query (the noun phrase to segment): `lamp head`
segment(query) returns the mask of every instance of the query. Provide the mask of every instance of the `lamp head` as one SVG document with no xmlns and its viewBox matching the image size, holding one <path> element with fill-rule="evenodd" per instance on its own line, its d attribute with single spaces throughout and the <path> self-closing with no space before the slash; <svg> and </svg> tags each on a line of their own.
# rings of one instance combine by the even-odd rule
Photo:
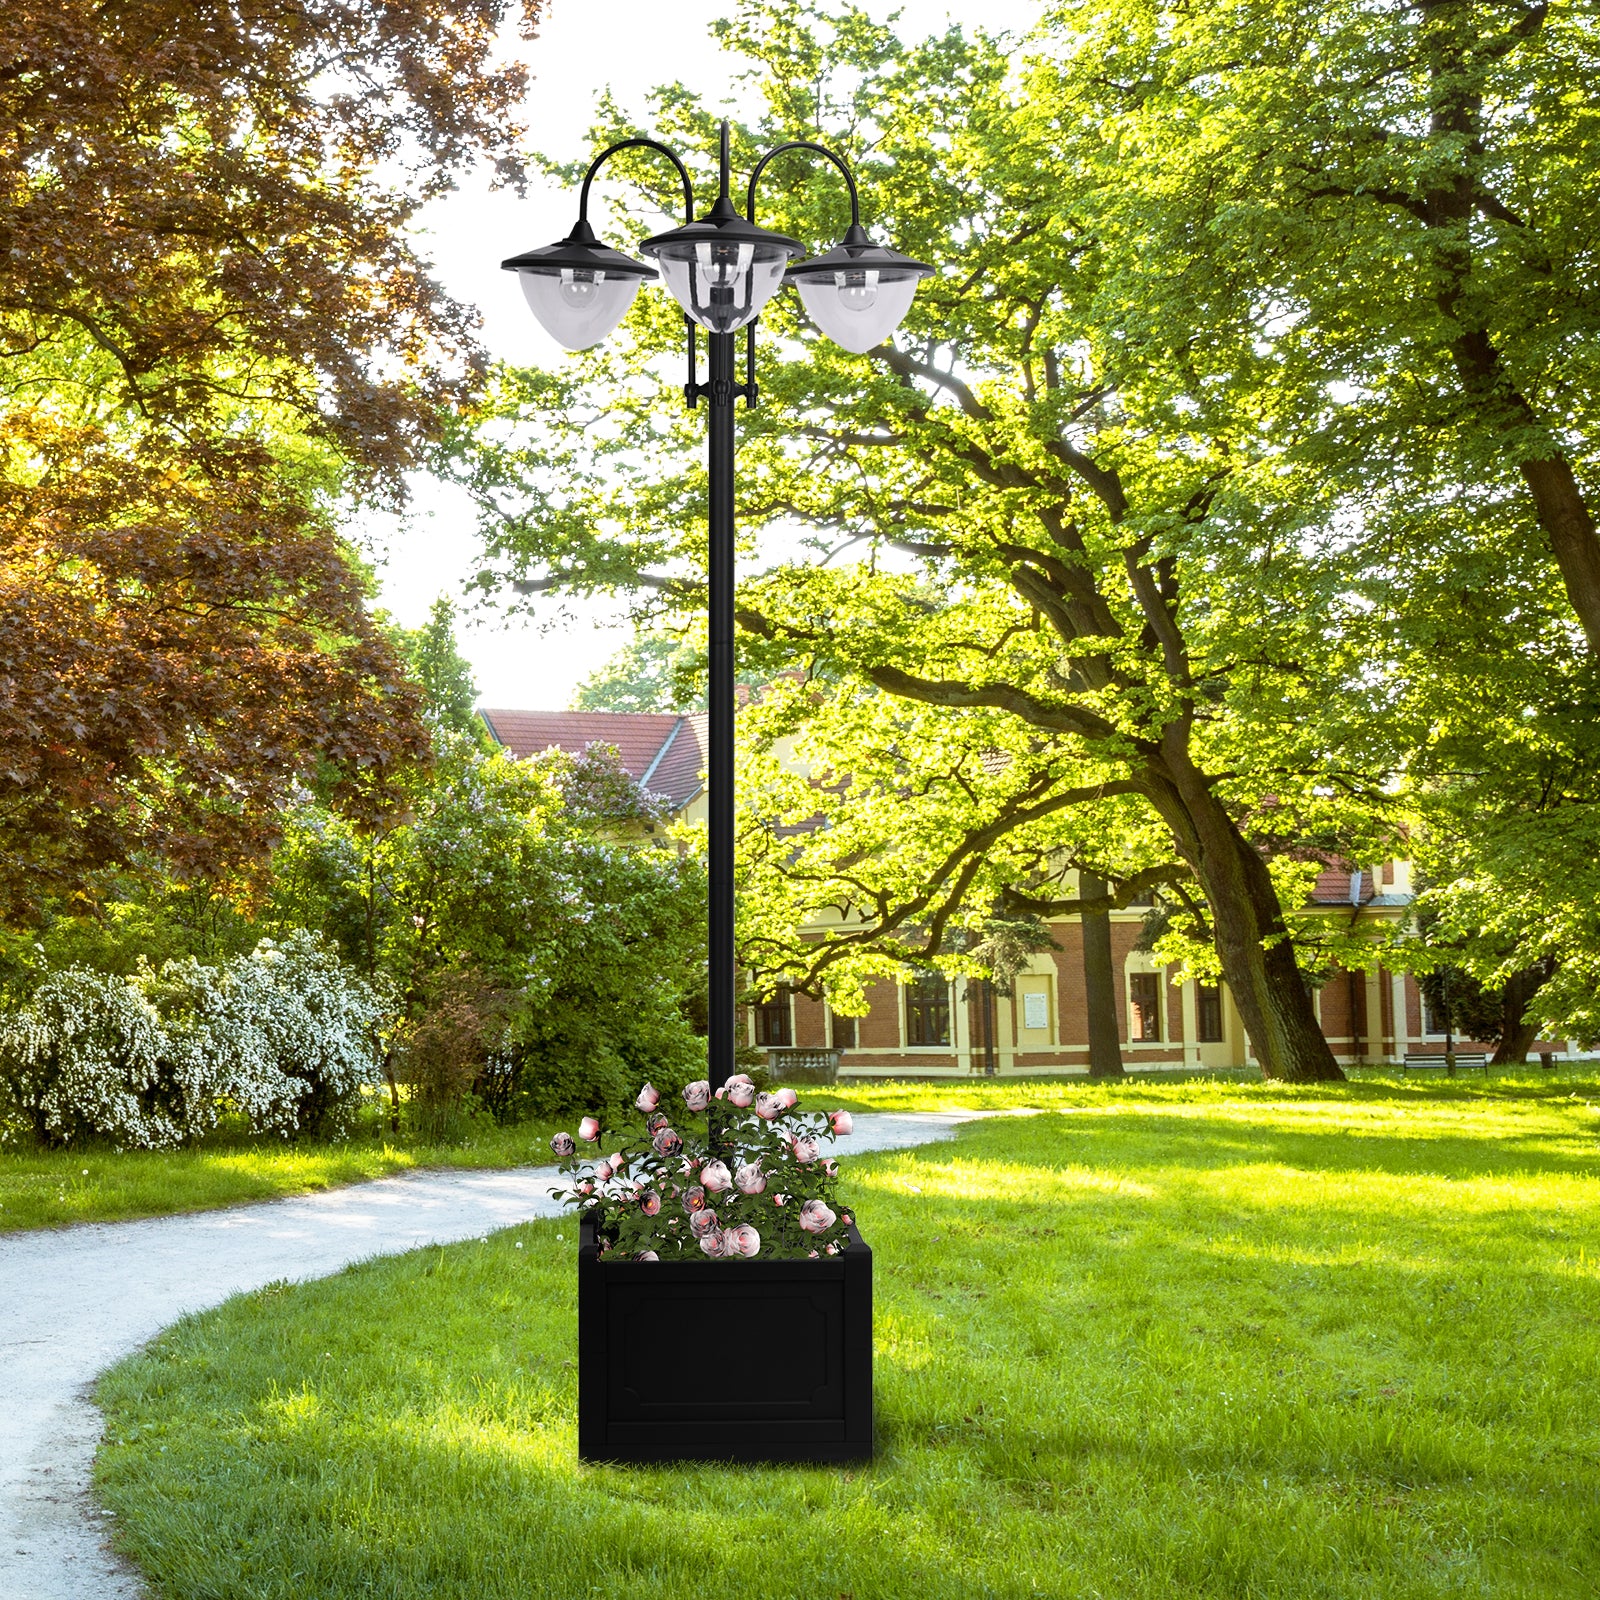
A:
<svg viewBox="0 0 1600 1600">
<path fill-rule="evenodd" d="M 642 281 L 658 276 L 653 268 L 599 243 L 587 220 L 580 218 L 566 239 L 503 261 L 503 269 L 518 273 L 526 300 L 542 326 L 564 348 L 574 351 L 590 348 L 611 333 L 625 316 Z"/>
<path fill-rule="evenodd" d="M 755 225 L 739 215 L 724 193 L 705 217 L 642 242 L 640 252 L 658 261 L 668 289 L 690 318 L 712 332 L 727 333 L 751 323 L 783 282 L 785 267 L 804 252 L 799 242 Z"/>
<path fill-rule="evenodd" d="M 824 333 L 843 348 L 854 353 L 865 353 L 891 336 L 909 310 L 918 281 L 933 274 L 933 268 L 889 248 L 873 244 L 861 225 L 853 222 L 840 245 L 812 259 L 789 266 L 786 278 L 795 285 L 808 312 Z"/>
</svg>

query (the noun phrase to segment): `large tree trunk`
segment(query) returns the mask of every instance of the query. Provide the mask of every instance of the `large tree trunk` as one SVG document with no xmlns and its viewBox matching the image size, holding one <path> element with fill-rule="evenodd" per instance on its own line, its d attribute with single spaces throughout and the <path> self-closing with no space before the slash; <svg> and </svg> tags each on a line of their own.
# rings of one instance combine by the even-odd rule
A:
<svg viewBox="0 0 1600 1600">
<path fill-rule="evenodd" d="M 1163 759 L 1152 764 L 1150 799 L 1172 831 L 1175 842 L 1206 897 L 1213 921 L 1215 942 L 1225 978 L 1264 1076 L 1294 1082 L 1343 1080 L 1344 1076 L 1321 1031 L 1267 867 L 1186 755 L 1187 730 L 1175 725 L 1163 741 Z"/>
<path fill-rule="evenodd" d="M 1541 963 L 1514 973 L 1501 990 L 1502 1020 L 1500 1039 L 1491 1061 L 1492 1065 L 1510 1065 L 1523 1063 L 1539 1035 L 1538 1023 L 1524 1020 L 1527 1007 L 1534 995 L 1552 975 L 1549 965 Z"/>
<path fill-rule="evenodd" d="M 1089 1075 L 1096 1077 L 1124 1075 L 1124 1068 L 1120 1051 L 1120 1032 L 1116 1004 L 1116 984 L 1111 945 L 1111 928 L 1109 911 L 1080 913 L 1083 943 L 1082 960 L 1085 981 L 1089 1047 Z M 1079 896 L 1086 901 L 1106 894 L 1106 880 L 1096 875 L 1080 871 Z"/>
</svg>

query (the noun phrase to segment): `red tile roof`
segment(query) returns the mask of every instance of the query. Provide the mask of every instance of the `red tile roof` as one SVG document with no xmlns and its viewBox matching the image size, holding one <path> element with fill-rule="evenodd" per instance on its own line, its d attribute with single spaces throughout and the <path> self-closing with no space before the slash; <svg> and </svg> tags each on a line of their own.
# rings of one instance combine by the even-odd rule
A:
<svg viewBox="0 0 1600 1600">
<path fill-rule="evenodd" d="M 705 763 L 705 718 L 703 714 L 538 711 L 480 708 L 479 712 L 495 739 L 521 759 L 553 747 L 577 754 L 595 743 L 615 748 L 625 769 L 653 793 L 663 796 L 674 809 L 681 809 L 700 791 Z"/>
</svg>

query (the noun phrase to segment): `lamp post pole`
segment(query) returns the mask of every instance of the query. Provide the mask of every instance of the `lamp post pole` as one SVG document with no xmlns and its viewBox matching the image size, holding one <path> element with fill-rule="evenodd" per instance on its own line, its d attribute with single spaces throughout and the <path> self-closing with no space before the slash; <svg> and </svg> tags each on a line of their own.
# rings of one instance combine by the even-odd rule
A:
<svg viewBox="0 0 1600 1600">
<path fill-rule="evenodd" d="M 519 275 L 528 304 L 545 329 L 570 351 L 590 348 L 619 326 L 641 282 L 657 276 L 657 270 L 600 244 L 586 219 L 590 187 L 603 162 L 624 149 L 649 149 L 669 159 L 682 181 L 685 224 L 643 242 L 640 250 L 655 259 L 686 316 L 689 374 L 684 393 L 689 406 L 708 401 L 708 575 L 709 645 L 708 728 L 708 1079 L 713 1089 L 722 1088 L 733 1071 L 736 1045 L 736 977 L 734 865 L 735 595 L 735 402 L 755 405 L 754 326 L 762 307 L 787 282 L 795 285 L 808 312 L 830 338 L 847 350 L 862 354 L 890 337 L 909 309 L 917 283 L 934 269 L 870 240 L 860 223 L 859 198 L 851 168 L 833 151 L 809 141 L 789 141 L 767 152 L 752 170 L 745 218 L 731 204 L 729 124 L 720 125 L 719 198 L 703 219 L 695 220 L 692 184 L 680 156 L 653 140 L 633 137 L 610 147 L 593 160 L 581 186 L 579 219 L 566 238 L 501 263 Z M 839 246 L 804 262 L 799 242 L 753 224 L 758 179 L 776 156 L 803 150 L 823 157 L 842 173 L 849 192 L 851 224 Z M 695 354 L 696 326 L 708 330 L 709 382 L 699 382 Z M 746 381 L 736 382 L 735 331 L 746 329 Z"/>
<path fill-rule="evenodd" d="M 709 664 L 708 705 L 708 1077 L 713 1089 L 722 1087 L 734 1071 L 736 1042 L 735 857 L 735 755 L 736 671 L 734 628 L 735 592 L 735 335 L 714 332 L 709 337 L 708 554 Z"/>
</svg>

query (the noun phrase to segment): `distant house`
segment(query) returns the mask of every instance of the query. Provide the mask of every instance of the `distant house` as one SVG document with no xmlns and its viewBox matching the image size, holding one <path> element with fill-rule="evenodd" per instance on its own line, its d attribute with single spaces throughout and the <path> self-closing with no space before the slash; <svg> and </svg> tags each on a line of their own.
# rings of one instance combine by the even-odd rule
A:
<svg viewBox="0 0 1600 1600">
<path fill-rule="evenodd" d="M 1009 997 L 995 994 L 988 984 L 934 977 L 910 985 L 883 981 L 869 989 L 870 1011 L 862 1019 L 836 1015 L 826 1004 L 782 989 L 744 1012 L 746 1043 L 773 1052 L 838 1052 L 840 1070 L 859 1076 L 1021 1075 L 1087 1071 L 1088 1031 L 1079 918 L 1062 916 L 1049 923 L 1058 948 L 1035 954 Z M 1148 906 L 1111 912 L 1112 951 L 1124 1065 L 1131 1070 L 1220 1068 L 1251 1065 L 1248 1039 L 1226 985 L 1175 982 L 1176 970 L 1135 949 Z M 555 747 L 578 753 L 593 743 L 613 746 L 629 772 L 670 805 L 675 820 L 705 820 L 706 719 L 703 714 L 515 711 L 491 709 L 480 713 L 498 741 L 520 757 Z M 1335 1057 L 1343 1064 L 1398 1062 L 1408 1054 L 1444 1052 L 1446 1034 L 1410 975 L 1379 969 L 1336 973 L 1313 995 L 1319 1021 Z M 1401 920 L 1413 898 L 1409 863 L 1390 861 L 1373 868 L 1330 868 L 1320 873 L 1303 914 L 1364 925 Z M 1538 1041 L 1536 1049 L 1572 1053 L 1576 1047 L 1567 1041 Z"/>
<path fill-rule="evenodd" d="M 554 747 L 577 755 L 593 744 L 614 747 L 625 770 L 669 807 L 674 822 L 705 820 L 706 714 L 569 711 L 538 711 L 480 708 L 479 713 L 495 740 L 521 759 Z"/>
</svg>

